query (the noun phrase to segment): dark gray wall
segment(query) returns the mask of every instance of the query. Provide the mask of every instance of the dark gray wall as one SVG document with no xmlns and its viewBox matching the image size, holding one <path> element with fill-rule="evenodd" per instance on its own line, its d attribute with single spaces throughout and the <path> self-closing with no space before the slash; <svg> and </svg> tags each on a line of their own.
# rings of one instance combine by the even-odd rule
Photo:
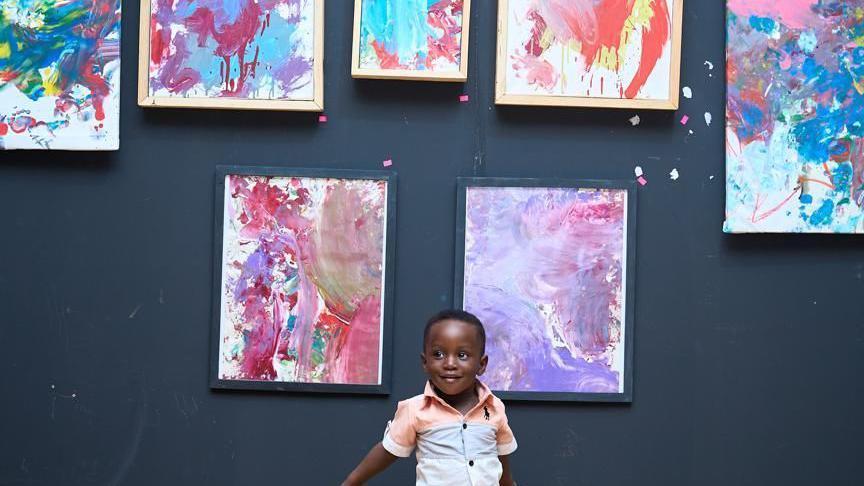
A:
<svg viewBox="0 0 864 486">
<path fill-rule="evenodd" d="M 642 112 L 640 127 L 629 126 L 630 111 L 495 107 L 492 103 L 495 30 L 494 2 L 476 1 L 472 21 L 471 80 L 466 86 L 351 80 L 349 70 L 352 1 L 328 1 L 326 17 L 326 104 L 330 122 L 320 126 L 312 114 L 147 110 L 136 107 L 137 4 L 127 4 L 124 19 L 122 133 L 119 153 L 0 153 L 0 412 L 0 485 L 337 484 L 382 432 L 397 400 L 420 392 L 423 379 L 417 357 L 424 318 L 451 302 L 456 176 L 631 178 L 637 162 L 645 168 L 649 184 L 639 189 L 634 400 L 631 406 L 513 403 L 508 412 L 521 446 L 512 461 L 517 480 L 526 485 L 749 485 L 860 484 L 864 347 L 864 242 L 855 237 L 723 236 L 723 2 L 688 1 L 685 17 L 682 84 L 694 89 L 677 114 Z M 393 392 L 389 398 L 211 392 L 208 388 L 214 166 L 224 164 L 373 169 L 390 156 L 399 175 Z M 403 460 L 372 484 L 412 484 L 413 460 Z M 691 115 L 692 136 L 677 122 L 683 113 Z M 715 123 L 708 129 L 701 118 L 705 110 L 714 113 Z M 666 174 L 677 166 L 682 178 L 673 184 Z M 472 94 L 469 105 L 456 102 L 463 91 Z"/>
</svg>

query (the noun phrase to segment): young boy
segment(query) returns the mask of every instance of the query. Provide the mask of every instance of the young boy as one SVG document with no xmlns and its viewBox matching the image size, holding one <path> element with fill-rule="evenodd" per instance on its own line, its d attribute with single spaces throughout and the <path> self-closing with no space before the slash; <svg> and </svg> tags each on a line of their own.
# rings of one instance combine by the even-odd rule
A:
<svg viewBox="0 0 864 486">
<path fill-rule="evenodd" d="M 344 482 L 343 486 L 361 485 L 388 467 L 399 457 L 408 457 L 417 448 L 417 486 L 513 486 L 507 456 L 518 448 L 507 420 L 503 403 L 477 379 L 486 369 L 488 358 L 485 354 L 485 331 L 480 320 L 472 314 L 459 310 L 446 310 L 434 315 L 425 326 L 421 364 L 429 378 L 424 393 L 399 403 L 394 419 L 389 423 L 382 442 L 374 446 Z"/>
</svg>

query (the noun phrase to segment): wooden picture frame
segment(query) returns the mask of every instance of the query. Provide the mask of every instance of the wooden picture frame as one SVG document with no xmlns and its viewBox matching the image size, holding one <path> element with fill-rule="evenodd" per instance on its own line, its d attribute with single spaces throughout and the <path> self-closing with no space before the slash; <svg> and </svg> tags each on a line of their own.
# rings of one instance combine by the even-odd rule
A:
<svg viewBox="0 0 864 486">
<path fill-rule="evenodd" d="M 470 22 L 471 0 L 463 0 L 462 15 L 462 23 L 460 37 L 460 59 L 458 71 L 439 72 L 423 70 L 399 69 L 377 69 L 361 67 L 360 48 L 362 33 L 362 10 L 364 0 L 354 0 L 354 21 L 352 41 L 351 77 L 361 79 L 388 79 L 441 82 L 466 82 L 468 75 L 468 68 L 470 37 Z"/>
<path fill-rule="evenodd" d="M 637 99 L 625 98 L 622 89 L 619 97 L 612 97 L 515 93 L 508 91 L 507 80 L 507 66 L 514 62 L 508 51 L 508 36 L 510 24 L 513 19 L 509 16 L 511 2 L 522 0 L 498 0 L 497 54 L 496 61 L 495 104 L 501 105 L 555 106 L 566 107 L 637 109 L 677 110 L 679 104 L 681 49 L 684 0 L 673 0 L 670 16 L 669 34 L 671 43 L 670 55 L 668 99 Z M 602 55 L 598 49 L 597 57 Z"/>
<path fill-rule="evenodd" d="M 313 0 L 314 17 L 313 24 L 313 47 L 311 72 L 312 96 L 307 99 L 254 99 L 235 97 L 214 97 L 152 96 L 150 92 L 151 22 L 153 0 L 141 0 L 140 7 L 138 77 L 138 105 L 147 108 L 192 108 L 215 109 L 304 111 L 321 112 L 324 108 L 324 0 Z M 265 24 L 270 25 L 269 17 Z"/>
<path fill-rule="evenodd" d="M 218 166 L 216 171 L 214 200 L 215 204 L 213 268 L 213 290 L 210 365 L 210 388 L 217 389 L 252 390 L 302 392 L 385 395 L 390 393 L 392 361 L 392 331 L 394 320 L 395 237 L 396 227 L 396 174 L 388 171 L 373 171 L 276 167 Z M 223 314 L 223 300 L 229 280 L 225 278 L 226 235 L 239 234 L 235 232 L 229 234 L 225 226 L 227 219 L 225 210 L 229 199 L 227 182 L 231 176 L 251 179 L 289 179 L 280 187 L 305 188 L 302 180 L 336 180 L 340 183 L 366 181 L 385 185 L 384 193 L 380 200 L 384 214 L 380 222 L 383 226 L 381 260 L 380 320 L 378 358 L 378 384 L 341 383 L 306 381 L 287 381 L 226 378 L 229 373 L 220 374 L 220 366 L 223 362 L 223 340 L 227 349 L 231 334 L 236 334 L 237 329 L 229 325 L 224 329 L 233 329 L 227 341 L 223 335 L 222 317 L 233 313 L 226 309 Z M 296 303 L 305 298 L 300 295 L 304 288 L 303 280 L 310 282 L 320 292 L 317 281 L 306 272 L 311 264 L 304 264 L 305 271 L 295 271 L 295 276 L 306 275 L 296 286 L 285 283 L 295 278 L 274 269 L 266 275 L 273 275 L 273 282 L 281 282 L 280 290 L 295 288 L 293 296 L 287 295 L 285 300 L 279 300 L 281 307 L 287 301 Z M 340 332 L 357 332 L 350 325 L 359 325 L 357 321 L 343 316 L 335 320 L 328 304 L 322 299 L 316 319 L 326 326 L 345 324 Z M 274 322 L 286 321 L 285 329 L 293 333 L 293 314 L 282 315 L 282 320 L 276 318 L 275 305 L 269 314 Z M 278 357 L 283 330 L 280 323 L 280 331 L 272 348 L 274 363 Z M 275 221 L 297 221 L 298 217 L 290 216 L 283 220 L 275 213 L 270 213 Z M 272 202 L 273 186 L 268 180 L 266 200 Z M 330 342 L 349 342 L 350 337 L 340 338 L 337 331 Z M 323 184 L 319 189 L 328 195 L 335 186 Z M 284 228 L 275 230 L 281 239 L 290 238 Z M 242 213 L 252 215 L 250 219 L 254 220 L 260 212 L 253 203 L 254 211 Z M 299 261 L 294 268 L 289 262 L 282 265 L 282 269 L 300 268 Z M 276 295 L 277 291 L 274 286 L 263 295 Z M 307 191 L 305 197 L 307 201 L 316 199 L 308 195 L 313 191 Z M 236 221 L 249 221 L 242 217 L 232 219 L 232 225 Z M 319 302 L 320 293 L 315 293 L 312 301 Z M 297 198 L 285 200 L 294 203 L 301 197 L 298 190 Z M 336 361 L 345 357 L 339 353 L 334 353 Z M 295 209 L 286 210 L 282 215 L 299 210 Z M 243 342 L 248 338 L 244 327 Z M 367 219 L 364 228 L 373 224 Z M 312 238 L 309 232 L 303 232 L 305 237 Z M 240 299 L 244 302 L 258 302 L 254 300 Z M 272 355 L 264 355 L 265 360 L 270 360 Z M 244 323 L 248 320 L 244 311 L 243 317 Z M 318 257 L 319 262 L 328 257 Z M 259 241 L 271 241 L 265 237 Z M 319 316 L 331 316 L 326 320 Z M 322 254 L 329 254 L 319 248 Z M 257 278 L 248 281 L 258 282 Z M 233 293 L 237 287 L 231 287 Z M 308 295 L 304 301 L 310 301 Z M 236 268 L 233 262 L 230 267 Z M 240 245 L 248 246 L 248 242 Z"/>
<path fill-rule="evenodd" d="M 455 242 L 454 307 L 475 313 L 485 323 L 487 339 L 487 352 L 490 356 L 490 365 L 484 376 L 487 384 L 503 400 L 546 401 L 606 402 L 631 403 L 633 398 L 633 365 L 636 234 L 636 211 L 637 191 L 634 181 L 490 178 L 459 177 L 457 181 L 457 206 Z M 622 232 L 620 256 L 627 260 L 620 264 L 620 290 L 623 294 L 620 304 L 620 329 L 622 342 L 616 356 L 623 357 L 623 364 L 613 368 L 622 370 L 623 378 L 618 379 L 619 392 L 551 391 L 502 390 L 496 387 L 498 376 L 494 367 L 504 361 L 493 355 L 525 355 L 540 356 L 545 352 L 544 341 L 532 343 L 531 352 L 520 354 L 517 345 L 512 344 L 518 335 L 531 335 L 530 329 L 517 333 L 508 328 L 505 333 L 496 333 L 496 314 L 505 315 L 508 327 L 528 322 L 520 310 L 511 312 L 510 305 L 517 309 L 527 309 L 535 318 L 539 318 L 538 308 L 523 305 L 509 287 L 510 283 L 503 284 L 491 294 L 482 277 L 466 276 L 466 262 L 471 254 L 496 255 L 487 262 L 475 261 L 472 267 L 487 270 L 496 282 L 518 282 L 519 273 L 512 274 L 501 270 L 512 263 L 511 253 L 502 252 L 510 243 L 506 239 L 476 231 L 470 235 L 471 249 L 466 245 L 469 235 L 468 225 L 496 225 L 506 233 L 524 235 L 509 223 L 507 218 L 513 211 L 493 211 L 494 201 L 508 200 L 506 195 L 484 196 L 474 201 L 483 201 L 474 220 L 469 214 L 469 193 L 473 189 L 536 190 L 548 189 L 544 197 L 556 189 L 602 191 L 622 191 L 626 196 L 624 202 L 615 202 L 623 214 L 621 218 Z M 550 198 L 540 197 L 536 206 L 512 204 L 510 208 L 532 207 L 542 213 L 550 211 Z M 555 369 L 547 364 L 535 376 L 555 376 Z M 535 235 L 536 241 L 548 244 L 547 234 Z M 575 208 L 583 201 L 572 195 L 568 201 L 580 201 L 567 208 Z M 481 240 L 498 246 L 484 248 L 489 253 L 484 253 Z M 531 370 L 529 366 L 517 368 L 527 376 Z M 577 212 L 566 211 L 568 224 Z M 496 341 L 505 342 L 508 348 L 499 350 Z M 498 295 L 482 304 L 483 295 Z M 476 302 L 466 302 L 466 293 L 473 295 Z M 528 253 L 531 247 L 521 246 L 520 252 Z M 593 209 L 586 212 L 593 218 L 598 214 Z M 557 260 L 552 256 L 546 256 L 558 264 L 568 260 Z M 581 245 L 581 233 L 576 240 L 576 246 Z M 585 226 L 600 224 L 593 220 Z M 549 249 L 544 247 L 543 255 L 548 255 Z M 527 221 L 537 221 L 532 214 Z M 557 224 L 548 227 L 558 229 L 561 225 Z M 528 272 L 533 280 L 537 275 Z M 536 227 L 547 227 L 538 222 Z M 533 382 L 532 387 L 537 388 L 539 384 Z"/>
</svg>

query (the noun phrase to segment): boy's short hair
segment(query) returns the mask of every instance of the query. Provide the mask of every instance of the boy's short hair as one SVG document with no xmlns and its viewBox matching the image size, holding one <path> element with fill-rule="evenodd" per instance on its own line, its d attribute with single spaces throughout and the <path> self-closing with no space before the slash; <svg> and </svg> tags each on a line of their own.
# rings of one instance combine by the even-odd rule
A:
<svg viewBox="0 0 864 486">
<path fill-rule="evenodd" d="M 424 329 L 423 340 L 423 344 L 424 350 L 426 345 L 431 327 L 437 323 L 447 320 L 455 320 L 469 324 L 476 327 L 481 347 L 481 353 L 485 354 L 486 335 L 483 324 L 478 317 L 471 313 L 463 310 L 455 309 L 447 309 L 439 312 L 432 316 L 427 322 Z"/>
</svg>

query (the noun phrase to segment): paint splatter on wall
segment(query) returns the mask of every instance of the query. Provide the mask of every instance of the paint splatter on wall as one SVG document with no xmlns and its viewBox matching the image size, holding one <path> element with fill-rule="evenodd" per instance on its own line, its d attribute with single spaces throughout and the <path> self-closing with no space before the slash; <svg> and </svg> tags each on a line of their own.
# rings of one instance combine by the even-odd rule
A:
<svg viewBox="0 0 864 486">
<path fill-rule="evenodd" d="M 382 181 L 289 177 L 260 177 L 229 175 L 225 180 L 219 369 L 219 379 L 310 383 L 381 384 L 382 316 L 387 182 Z"/>
<path fill-rule="evenodd" d="M 360 42 L 359 63 L 361 68 L 449 72 L 459 72 L 461 59 L 463 0 L 363 0 L 360 29 Z"/>
<path fill-rule="evenodd" d="M 729 0 L 727 20 L 727 190 L 725 231 L 730 232 L 817 232 L 864 233 L 864 108 L 864 5 L 859 1 L 789 0 L 780 2 L 763 0 Z"/>
<path fill-rule="evenodd" d="M 469 187 L 466 199 L 466 233 L 463 307 L 481 318 L 487 328 L 487 351 L 490 363 L 484 379 L 493 389 L 511 391 L 621 393 L 624 385 L 624 291 L 626 255 L 626 191 L 564 188 L 507 188 Z"/>
<path fill-rule="evenodd" d="M 314 18 L 314 0 L 153 0 L 150 37 L 149 92 L 151 96 L 260 99 L 312 100 L 313 96 Z"/>
<path fill-rule="evenodd" d="M 670 14 L 674 0 L 509 0 L 507 39 L 506 85 L 509 94 L 530 94 L 629 99 L 665 100 L 669 98 L 672 42 Z"/>
<path fill-rule="evenodd" d="M 121 6 L 119 0 L 0 0 L 0 149 L 21 149 L 115 150 L 119 148 L 120 27 Z"/>
</svg>

